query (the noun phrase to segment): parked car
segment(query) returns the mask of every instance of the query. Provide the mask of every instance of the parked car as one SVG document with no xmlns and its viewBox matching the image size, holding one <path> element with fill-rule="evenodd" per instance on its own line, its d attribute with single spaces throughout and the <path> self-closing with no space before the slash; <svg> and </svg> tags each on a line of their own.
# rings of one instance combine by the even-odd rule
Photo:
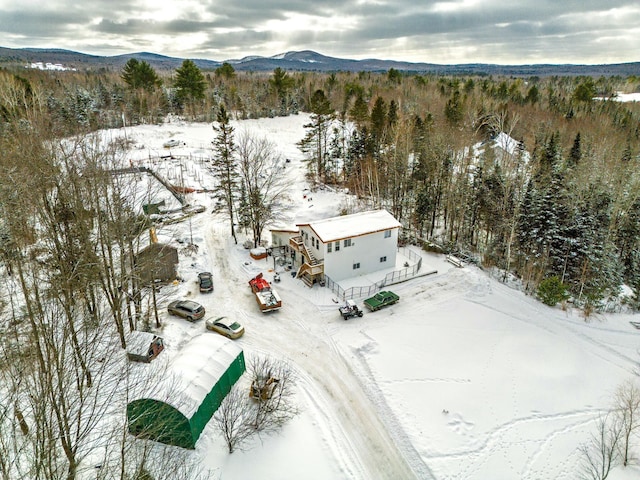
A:
<svg viewBox="0 0 640 480">
<path fill-rule="evenodd" d="M 204 293 L 211 292 L 214 290 L 212 275 L 210 272 L 202 272 L 198 274 L 198 280 L 199 288 L 200 292 Z"/>
<path fill-rule="evenodd" d="M 205 314 L 205 308 L 198 303 L 190 300 L 178 300 L 171 302 L 168 306 L 168 313 L 174 315 L 185 318 L 189 321 L 194 321 L 203 318 Z"/>
<path fill-rule="evenodd" d="M 240 337 L 244 334 L 244 327 L 237 322 L 228 318 L 223 316 L 215 319 L 206 319 L 206 328 L 210 330 L 225 336 L 231 339 L 236 339 Z"/>
<path fill-rule="evenodd" d="M 371 311 L 375 311 L 388 305 L 396 304 L 395 303 L 400 300 L 398 295 L 390 291 L 382 291 L 375 294 L 374 296 L 363 301 L 364 305 L 368 307 Z"/>
</svg>

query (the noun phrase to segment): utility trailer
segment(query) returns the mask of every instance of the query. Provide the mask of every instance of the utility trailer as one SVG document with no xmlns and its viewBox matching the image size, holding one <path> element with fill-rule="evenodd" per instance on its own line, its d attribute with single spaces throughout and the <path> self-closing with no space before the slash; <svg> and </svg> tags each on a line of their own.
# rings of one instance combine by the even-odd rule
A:
<svg viewBox="0 0 640 480">
<path fill-rule="evenodd" d="M 259 306 L 261 311 L 264 313 L 270 311 L 276 310 L 282 307 L 282 302 L 277 292 L 273 289 L 268 281 L 264 278 L 262 272 L 248 282 Z"/>
</svg>

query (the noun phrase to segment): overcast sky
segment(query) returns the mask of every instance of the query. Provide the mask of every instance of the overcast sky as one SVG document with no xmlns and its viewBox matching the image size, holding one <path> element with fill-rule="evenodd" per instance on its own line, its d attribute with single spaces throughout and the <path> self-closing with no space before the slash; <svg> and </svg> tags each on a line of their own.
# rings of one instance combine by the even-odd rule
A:
<svg viewBox="0 0 640 480">
<path fill-rule="evenodd" d="M 640 61 L 640 0 L 630 0 L 279 0 L 111 0 L 107 1 L 49 0 L 0 0 L 0 46 L 13 48 L 30 47 L 54 47 L 101 55 L 114 55 L 144 51 L 183 58 L 204 58 L 214 60 L 229 60 L 251 55 L 272 56 L 289 51 L 312 50 L 325 55 L 357 59 L 372 58 L 448 64 L 477 62 L 507 64 L 552 63 L 581 63 L 590 64 Z"/>
</svg>

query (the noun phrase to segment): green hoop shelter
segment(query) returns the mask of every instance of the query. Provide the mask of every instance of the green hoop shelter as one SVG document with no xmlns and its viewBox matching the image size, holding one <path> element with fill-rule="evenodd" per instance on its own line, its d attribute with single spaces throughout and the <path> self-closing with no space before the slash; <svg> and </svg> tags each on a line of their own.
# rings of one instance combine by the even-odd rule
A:
<svg viewBox="0 0 640 480">
<path fill-rule="evenodd" d="M 137 395 L 127 404 L 127 416 L 129 432 L 136 436 L 151 439 L 156 441 L 193 450 L 201 433 L 232 387 L 245 371 L 245 362 L 242 349 L 235 343 L 219 335 L 205 333 L 190 341 L 176 356 L 169 365 L 167 374 L 163 375 L 161 384 L 147 389 L 146 395 Z"/>
</svg>

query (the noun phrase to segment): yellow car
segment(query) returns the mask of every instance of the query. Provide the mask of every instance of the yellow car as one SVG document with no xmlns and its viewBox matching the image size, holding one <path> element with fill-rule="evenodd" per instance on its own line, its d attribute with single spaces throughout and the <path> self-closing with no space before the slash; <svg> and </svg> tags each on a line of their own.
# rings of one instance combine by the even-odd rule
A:
<svg viewBox="0 0 640 480">
<path fill-rule="evenodd" d="M 240 337 L 244 334 L 244 327 L 237 322 L 229 319 L 226 317 L 219 317 L 215 319 L 206 319 L 206 328 L 210 330 L 232 339 L 236 339 Z"/>
</svg>

